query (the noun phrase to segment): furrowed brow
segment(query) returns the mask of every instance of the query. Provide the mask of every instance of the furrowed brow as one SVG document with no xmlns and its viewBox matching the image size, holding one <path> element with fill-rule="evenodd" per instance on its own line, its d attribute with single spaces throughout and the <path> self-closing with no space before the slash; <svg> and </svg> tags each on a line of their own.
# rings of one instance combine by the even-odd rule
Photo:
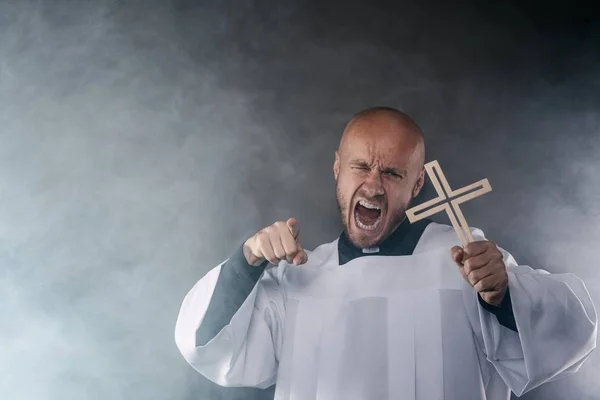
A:
<svg viewBox="0 0 600 400">
<path fill-rule="evenodd" d="M 407 173 L 406 170 L 392 167 L 387 167 L 382 170 L 382 172 L 387 173 L 392 173 L 401 176 L 406 176 Z"/>
<path fill-rule="evenodd" d="M 368 163 L 364 160 L 358 159 L 354 159 L 350 161 L 350 164 L 360 166 L 368 166 Z"/>
</svg>

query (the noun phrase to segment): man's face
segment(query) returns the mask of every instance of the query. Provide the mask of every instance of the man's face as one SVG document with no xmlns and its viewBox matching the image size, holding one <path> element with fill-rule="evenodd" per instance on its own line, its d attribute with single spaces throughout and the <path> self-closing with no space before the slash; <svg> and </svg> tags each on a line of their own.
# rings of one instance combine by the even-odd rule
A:
<svg viewBox="0 0 600 400">
<path fill-rule="evenodd" d="M 346 234 L 353 244 L 361 248 L 373 247 L 385 240 L 398 226 L 403 220 L 411 199 L 417 195 L 423 186 L 424 172 L 422 167 L 423 157 L 417 135 L 409 129 L 398 124 L 372 121 L 354 123 L 347 131 L 335 159 L 334 172 L 338 205 Z"/>
</svg>

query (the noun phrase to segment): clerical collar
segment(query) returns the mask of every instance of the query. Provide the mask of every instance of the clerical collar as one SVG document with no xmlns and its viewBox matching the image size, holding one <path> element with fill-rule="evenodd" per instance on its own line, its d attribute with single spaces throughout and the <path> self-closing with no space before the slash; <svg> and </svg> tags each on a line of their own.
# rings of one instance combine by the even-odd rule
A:
<svg viewBox="0 0 600 400">
<path fill-rule="evenodd" d="M 412 225 L 407 217 L 405 219 L 392 234 L 375 248 L 363 249 L 354 246 L 344 232 L 340 235 L 338 242 L 338 248 L 339 264 L 342 265 L 358 257 L 373 255 L 384 256 L 396 256 L 411 255 L 427 225 L 433 221 L 426 219 L 421 220 Z"/>
</svg>

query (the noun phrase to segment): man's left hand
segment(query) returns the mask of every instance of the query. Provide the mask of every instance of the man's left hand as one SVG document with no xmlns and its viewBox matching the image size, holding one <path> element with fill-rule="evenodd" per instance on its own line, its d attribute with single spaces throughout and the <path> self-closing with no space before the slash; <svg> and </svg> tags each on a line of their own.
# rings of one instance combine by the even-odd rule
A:
<svg viewBox="0 0 600 400">
<path fill-rule="evenodd" d="M 500 306 L 505 296 L 508 284 L 508 277 L 502 254 L 494 243 L 490 241 L 478 241 L 469 243 L 463 249 L 459 246 L 454 246 L 451 250 L 451 256 L 457 265 L 462 276 L 479 294 L 484 301 L 489 304 L 495 306 Z"/>
</svg>

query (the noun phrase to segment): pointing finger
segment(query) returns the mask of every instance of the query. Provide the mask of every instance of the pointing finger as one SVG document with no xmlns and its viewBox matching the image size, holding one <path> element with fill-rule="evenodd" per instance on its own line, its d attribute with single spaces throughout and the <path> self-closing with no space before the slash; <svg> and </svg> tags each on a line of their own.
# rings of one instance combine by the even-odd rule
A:
<svg viewBox="0 0 600 400">
<path fill-rule="evenodd" d="M 297 244 L 296 240 L 292 237 L 291 233 L 287 231 L 282 232 L 280 239 L 284 250 L 287 262 L 291 263 L 294 257 L 298 252 L 297 248 Z"/>
<path fill-rule="evenodd" d="M 292 217 L 287 220 L 286 224 L 288 228 L 294 239 L 296 239 L 298 238 L 299 230 L 298 226 L 297 221 L 296 219 Z"/>
</svg>

